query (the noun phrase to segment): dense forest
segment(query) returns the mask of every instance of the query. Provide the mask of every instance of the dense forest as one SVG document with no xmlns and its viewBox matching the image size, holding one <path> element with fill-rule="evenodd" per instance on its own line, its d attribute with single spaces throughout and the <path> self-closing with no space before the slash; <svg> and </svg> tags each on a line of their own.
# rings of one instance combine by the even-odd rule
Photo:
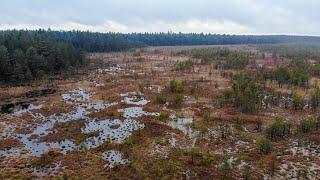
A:
<svg viewBox="0 0 320 180">
<path fill-rule="evenodd" d="M 187 45 L 216 45 L 239 44 L 267 44 L 290 43 L 320 43 L 320 37 L 304 36 L 297 36 L 275 35 L 264 35 L 260 36 L 250 35 L 230 35 L 222 34 L 224 35 L 218 34 L 207 34 L 199 33 L 201 34 L 191 33 L 172 33 L 142 33 L 120 34 L 115 34 L 119 37 L 130 41 L 139 41 L 151 46 L 164 46 Z"/>
<path fill-rule="evenodd" d="M 199 45 L 232 44 L 259 44 L 300 43 L 300 42 L 312 44 L 320 43 L 320 37 L 302 36 L 251 36 L 229 35 L 207 34 L 197 34 L 191 33 L 187 34 L 179 33 L 132 33 L 128 34 L 118 33 L 100 33 L 77 31 L 54 31 L 50 30 L 14 30 L 0 31 L 0 81 L 11 82 L 22 82 L 35 79 L 40 78 L 46 75 L 52 75 L 73 70 L 86 64 L 85 57 L 85 52 L 104 52 L 121 51 L 148 46 L 185 45 Z M 224 66 L 231 68 L 234 67 L 243 68 L 248 62 L 245 54 L 241 55 L 229 53 L 226 56 L 228 61 Z M 282 56 L 292 56 L 297 57 L 295 48 L 293 46 L 292 51 L 283 51 L 283 46 L 273 45 L 270 50 L 268 46 L 263 48 Z M 308 54 L 299 54 L 302 56 L 311 58 L 318 55 L 318 51 L 311 47 L 304 51 Z M 195 57 L 200 53 L 194 52 Z M 199 54 L 203 55 L 203 51 Z M 280 53 L 284 52 L 288 54 Z"/>
<path fill-rule="evenodd" d="M 82 48 L 89 52 L 102 52 L 119 51 L 148 46 L 165 46 L 188 45 L 216 45 L 239 44 L 268 44 L 291 43 L 320 43 L 320 37 L 306 36 L 296 36 L 274 35 L 259 36 L 247 35 L 222 35 L 218 34 L 174 33 L 170 32 L 166 33 L 115 33 L 111 32 L 107 33 L 100 33 L 84 31 L 54 31 L 50 30 L 39 30 L 35 31 L 27 30 L 14 31 L 16 30 L 6 31 L 0 31 L 0 43 L 1 41 L 1 37 L 11 34 L 20 34 L 18 33 L 26 34 L 33 36 L 40 34 L 44 37 L 55 40 L 59 42 L 68 43 L 72 44 L 76 48 Z"/>
<path fill-rule="evenodd" d="M 39 32 L 28 33 L 27 31 L 11 31 L 9 32 L 4 32 L 0 33 L 0 81 L 14 83 L 27 82 L 31 80 L 41 78 L 45 76 L 57 74 L 63 71 L 69 72 L 73 69 L 86 65 L 85 55 L 85 51 L 80 49 L 75 48 L 72 44 L 64 43 L 58 41 Z"/>
<path fill-rule="evenodd" d="M 291 43 L 320 43 L 320 37 L 302 36 L 273 36 L 229 35 L 187 33 L 189 34 L 179 33 L 131 33 L 127 34 L 119 33 L 97 33 L 77 31 L 70 31 L 66 32 L 62 31 L 42 31 L 42 33 L 49 37 L 55 38 L 59 41 L 73 44 L 77 48 L 82 48 L 90 52 L 101 52 L 118 51 L 127 50 L 131 48 L 137 48 L 147 46 L 166 46 L 189 45 L 216 45 L 239 44 L 268 44 Z"/>
</svg>

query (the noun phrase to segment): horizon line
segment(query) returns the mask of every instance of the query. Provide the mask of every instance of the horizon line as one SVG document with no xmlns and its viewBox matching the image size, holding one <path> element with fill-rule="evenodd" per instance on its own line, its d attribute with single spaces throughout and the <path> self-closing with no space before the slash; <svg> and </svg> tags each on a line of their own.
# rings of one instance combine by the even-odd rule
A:
<svg viewBox="0 0 320 180">
<path fill-rule="evenodd" d="M 13 28 L 1 29 L 0 27 L 0 31 L 38 31 L 42 30 L 47 31 L 66 32 L 74 32 L 72 31 L 87 32 L 93 33 L 110 34 L 112 33 L 117 34 L 171 34 L 194 34 L 201 35 L 199 34 L 208 35 L 218 35 L 237 36 L 282 36 L 301 37 L 319 37 L 320 39 L 320 35 L 299 34 L 292 33 L 292 34 L 272 33 L 265 33 L 257 34 L 253 33 L 237 34 L 218 33 L 206 32 L 186 32 L 170 31 L 164 32 L 166 31 L 148 31 L 134 32 L 130 32 L 110 31 L 104 31 L 106 32 L 98 31 L 94 31 L 82 29 L 74 29 L 70 30 L 66 29 L 62 29 L 42 28 Z"/>
</svg>

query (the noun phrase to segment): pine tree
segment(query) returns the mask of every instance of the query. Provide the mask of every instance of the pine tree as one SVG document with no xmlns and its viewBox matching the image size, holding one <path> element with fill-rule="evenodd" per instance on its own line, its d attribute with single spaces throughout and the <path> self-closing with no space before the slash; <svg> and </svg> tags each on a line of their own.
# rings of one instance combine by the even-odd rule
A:
<svg viewBox="0 0 320 180">
<path fill-rule="evenodd" d="M 10 69 L 9 56 L 7 48 L 4 46 L 0 46 L 0 78 L 4 80 L 6 80 L 9 74 L 10 74 L 9 69 Z"/>
</svg>

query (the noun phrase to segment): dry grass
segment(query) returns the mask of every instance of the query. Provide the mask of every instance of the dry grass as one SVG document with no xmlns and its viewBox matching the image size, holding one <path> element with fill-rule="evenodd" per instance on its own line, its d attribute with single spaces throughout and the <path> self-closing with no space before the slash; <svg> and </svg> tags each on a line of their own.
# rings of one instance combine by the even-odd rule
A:
<svg viewBox="0 0 320 180">
<path fill-rule="evenodd" d="M 196 119 L 190 127 L 201 132 L 195 144 L 199 151 L 193 164 L 191 160 L 190 145 L 191 140 L 182 132 L 167 125 L 165 121 L 160 121 L 156 118 L 147 116 L 139 117 L 138 121 L 145 124 L 144 128 L 134 132 L 124 144 L 115 144 L 107 141 L 102 145 L 96 148 L 88 150 L 74 151 L 64 155 L 51 150 L 39 158 L 14 158 L 10 160 L 0 160 L 0 179 L 19 179 L 34 178 L 33 167 L 48 169 L 56 163 L 61 163 L 60 171 L 51 174 L 47 172 L 45 179 L 67 178 L 78 179 L 182 179 L 186 178 L 203 179 L 221 178 L 223 173 L 220 167 L 223 159 L 223 150 L 233 149 L 226 153 L 231 157 L 237 158 L 228 175 L 228 179 L 238 179 L 243 177 L 244 170 L 239 167 L 241 159 L 251 166 L 253 179 L 261 179 L 263 175 L 270 172 L 270 164 L 274 159 L 276 163 L 288 158 L 278 154 L 288 149 L 288 141 L 273 142 L 273 153 L 266 155 L 259 154 L 256 149 L 255 140 L 264 135 L 266 127 L 277 117 L 287 118 L 294 126 L 307 116 L 313 116 L 314 112 L 304 111 L 296 112 L 278 107 L 260 111 L 250 114 L 244 114 L 232 107 L 220 107 L 215 103 L 216 97 L 231 85 L 230 80 L 222 76 L 222 70 L 213 69 L 211 65 L 204 65 L 197 61 L 194 71 L 186 73 L 171 71 L 175 63 L 190 59 L 188 55 L 178 54 L 182 50 L 188 50 L 199 47 L 161 47 L 142 50 L 139 57 L 135 57 L 132 52 L 120 53 L 102 53 L 89 55 L 93 62 L 91 69 L 100 68 L 107 68 L 109 63 L 118 64 L 123 67 L 120 72 L 85 75 L 79 79 L 54 80 L 59 88 L 58 92 L 49 96 L 36 98 L 35 102 L 43 105 L 43 109 L 32 111 L 48 116 L 54 114 L 66 113 L 74 110 L 74 107 L 66 104 L 61 100 L 60 94 L 81 87 L 95 93 L 90 101 L 118 102 L 118 104 L 98 112 L 89 113 L 89 117 L 99 120 L 112 119 L 124 119 L 118 109 L 135 106 L 123 103 L 120 93 L 135 92 L 141 92 L 145 98 L 152 101 L 142 108 L 149 112 L 167 112 L 186 117 L 192 117 Z M 99 132 L 87 134 L 81 133 L 85 120 L 56 123 L 53 129 L 58 133 L 43 136 L 40 141 L 53 142 L 70 139 L 79 144 L 89 137 L 97 136 Z M 153 85 L 161 86 L 163 95 L 169 100 L 175 95 L 167 88 L 171 79 L 184 82 L 183 103 L 178 107 L 164 107 L 156 104 L 155 97 L 158 93 L 156 88 L 148 88 Z M 38 122 L 29 113 L 19 117 L 8 115 L 0 115 L 1 119 L 16 125 L 17 129 L 15 133 L 25 133 L 30 132 L 30 128 L 36 126 Z M 101 153 L 111 149 L 120 151 L 131 163 L 111 169 L 103 166 L 107 163 L 101 158 Z M 14 99 L 29 91 L 42 88 L 34 85 L 29 87 L 7 88 L 0 88 L 0 95 L 10 95 Z M 283 94 L 290 93 L 291 87 L 278 88 L 277 84 L 269 82 L 267 87 Z M 0 150 L 20 145 L 9 139 L 0 140 Z M 225 139 L 220 137 L 222 133 L 219 129 L 220 125 L 228 125 L 231 134 Z M 228 46 L 234 50 L 250 51 L 255 52 L 255 48 L 248 46 Z M 313 88 L 307 90 L 298 87 L 297 92 L 307 98 Z M 210 155 L 213 159 L 213 164 L 205 164 L 203 159 L 204 155 Z M 258 132 L 255 128 L 257 118 L 262 120 L 262 131 Z M 157 147 L 161 147 L 166 155 L 166 159 L 154 152 Z M 244 128 L 240 128 L 235 119 L 241 116 Z M 217 137 L 208 136 L 206 129 L 216 132 Z M 169 141 L 175 136 L 177 147 L 172 147 Z M 204 112 L 210 112 L 209 122 L 204 121 Z M 310 135 L 310 140 L 320 144 L 316 135 Z M 314 77 L 309 84 L 314 85 L 319 79 Z M 240 140 L 249 144 L 236 146 Z M 195 91 L 191 90 L 195 84 L 199 87 Z M 104 84 L 104 86 L 96 87 L 95 83 Z M 319 163 L 319 157 L 314 157 L 315 162 Z M 0 124 L 0 132 L 4 130 L 4 126 Z M 228 70 L 235 73 L 240 71 L 234 70 Z M 297 138 L 294 133 L 291 138 Z M 174 171 L 170 170 L 174 165 Z M 278 155 L 280 159 L 274 157 Z"/>
</svg>

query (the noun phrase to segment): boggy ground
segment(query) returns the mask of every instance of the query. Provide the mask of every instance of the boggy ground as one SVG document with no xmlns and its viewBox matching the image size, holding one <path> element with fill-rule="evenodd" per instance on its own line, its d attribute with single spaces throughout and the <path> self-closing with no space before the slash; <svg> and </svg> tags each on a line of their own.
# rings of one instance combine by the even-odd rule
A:
<svg viewBox="0 0 320 180">
<path fill-rule="evenodd" d="M 268 154 L 258 153 L 256 141 L 259 137 L 264 136 L 264 129 L 277 117 L 282 117 L 295 124 L 306 116 L 314 116 L 314 112 L 306 111 L 295 112 L 276 106 L 249 114 L 244 114 L 232 107 L 222 107 L 216 103 L 217 96 L 231 85 L 230 79 L 225 78 L 221 70 L 214 69 L 211 65 L 202 64 L 199 59 L 190 72 L 172 71 L 173 66 L 178 62 L 189 60 L 191 56 L 179 52 L 193 47 L 162 47 L 145 49 L 132 52 L 91 54 L 92 63 L 86 72 L 80 75 L 63 80 L 55 80 L 49 83 L 57 85 L 58 91 L 52 94 L 29 99 L 32 104 L 27 108 L 16 106 L 12 114 L 0 114 L 0 179 L 121 179 L 238 179 L 242 178 L 261 179 L 288 179 L 302 177 L 317 179 L 320 174 L 320 155 L 318 134 L 311 134 L 307 137 L 302 137 L 304 143 L 298 143 L 298 137 L 292 136 L 283 141 L 273 142 L 272 152 Z M 33 90 L 45 88 L 47 82 L 38 82 L 29 87 L 4 88 L 0 90 L 2 96 L 14 100 Z M 175 106 L 172 100 L 176 95 L 170 91 L 169 82 L 174 79 L 179 82 L 183 81 L 182 103 Z M 248 46 L 229 46 L 230 49 L 256 52 L 255 48 Z M 160 106 L 155 99 L 161 93 L 168 103 Z M 261 119 L 262 129 L 257 131 L 255 119 Z M 243 125 L 235 121 L 239 116 L 243 121 Z M 251 71 L 251 69 L 227 71 Z"/>
</svg>

